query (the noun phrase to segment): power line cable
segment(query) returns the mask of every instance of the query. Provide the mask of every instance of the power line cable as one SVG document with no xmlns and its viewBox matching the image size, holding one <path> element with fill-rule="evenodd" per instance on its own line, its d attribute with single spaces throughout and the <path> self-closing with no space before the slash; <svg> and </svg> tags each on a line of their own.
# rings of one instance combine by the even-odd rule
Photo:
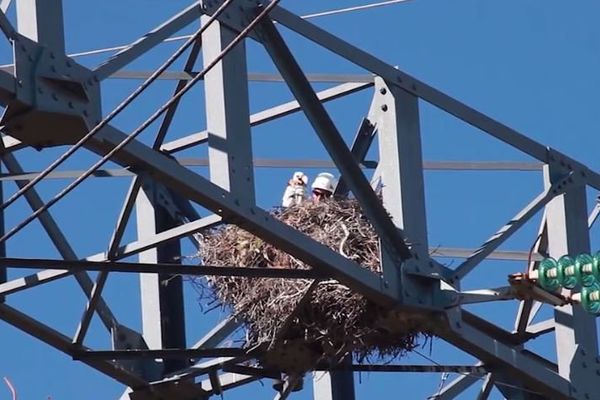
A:
<svg viewBox="0 0 600 400">
<path fill-rule="evenodd" d="M 494 384 L 511 388 L 542 396 L 544 395 L 539 392 L 528 389 L 521 386 L 515 385 L 502 381 L 494 380 Z M 433 359 L 418 351 L 413 349 L 413 352 L 432 363 L 438 366 L 443 366 Z M 483 382 L 485 378 L 474 373 L 468 372 L 456 372 L 457 374 L 465 376 L 472 376 Z M 433 400 L 437 399 L 440 395 L 442 387 L 440 388 L 436 394 L 428 397 L 427 400 Z"/>
<path fill-rule="evenodd" d="M 375 8 L 411 1 L 412 0 L 388 0 L 386 1 L 376 2 L 363 5 L 343 8 L 329 10 L 300 16 L 304 19 L 310 19 L 319 17 L 335 15 Z M 116 46 L 70 54 L 69 57 L 78 57 L 87 56 L 122 50 L 130 46 L 128 45 L 122 45 L 120 46 Z M 182 35 L 180 36 L 175 36 L 164 40 L 163 43 L 185 40 L 191 37 L 191 35 Z"/>
<path fill-rule="evenodd" d="M 91 167 L 49 201 L 34 212 L 0 238 L 0 243 L 4 242 L 22 229 L 57 202 L 69 193 L 82 182 L 113 157 L 163 114 L 167 111 L 172 104 L 177 101 L 193 87 L 198 82 L 232 50 L 242 40 L 259 24 L 277 4 L 281 0 L 274 0 L 268 5 L 211 61 L 211 62 L 178 92 L 129 135 L 112 149 Z M 95 127 L 90 133 L 96 129 Z"/>
<path fill-rule="evenodd" d="M 119 114 L 148 87 L 171 65 L 180 57 L 187 48 L 195 42 L 229 5 L 234 0 L 226 0 L 197 32 L 193 35 L 174 53 L 145 81 L 101 121 L 78 141 L 36 177 L 15 193 L 0 206 L 0 210 L 3 210 L 15 201 L 58 167 L 102 129 L 113 119 Z"/>
</svg>

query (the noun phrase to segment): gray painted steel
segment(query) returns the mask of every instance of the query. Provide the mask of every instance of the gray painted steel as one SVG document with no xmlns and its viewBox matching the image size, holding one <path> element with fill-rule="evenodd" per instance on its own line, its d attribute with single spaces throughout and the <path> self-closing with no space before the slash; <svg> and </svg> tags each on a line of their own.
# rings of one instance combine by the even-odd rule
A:
<svg viewBox="0 0 600 400">
<path fill-rule="evenodd" d="M 589 251 L 589 229 L 600 212 L 597 205 L 588 217 L 585 186 L 600 189 L 600 175 L 580 163 L 500 123 L 293 14 L 274 3 L 258 9 L 255 2 L 232 0 L 194 3 L 94 69 L 83 67 L 65 55 L 61 0 L 16 0 L 17 30 L 4 12 L 10 1 L 1 1 L 0 30 L 15 43 L 15 63 L 0 70 L 0 103 L 5 106 L 2 160 L 8 171 L 0 180 L 15 180 L 20 187 L 50 171 L 24 173 L 13 152 L 28 146 L 45 147 L 75 144 L 93 129 L 98 131 L 81 145 L 123 167 L 117 170 L 87 170 L 85 174 L 110 177 L 135 175 L 105 251 L 79 259 L 48 209 L 62 197 L 44 203 L 34 188 L 22 193 L 64 260 L 16 259 L 5 253 L 5 241 L 16 232 L 0 232 L 0 267 L 0 318 L 132 388 L 131 399 L 153 399 L 157 393 L 165 397 L 195 398 L 213 395 L 274 373 L 239 364 L 257 355 L 218 347 L 240 324 L 229 317 L 190 347 L 185 339 L 181 281 L 174 273 L 283 278 L 334 278 L 385 307 L 432 313 L 432 330 L 440 337 L 481 361 L 432 398 L 452 399 L 474 383 L 483 380 L 478 398 L 486 399 L 494 385 L 510 398 L 600 399 L 595 387 L 598 350 L 595 321 L 578 306 L 555 307 L 553 319 L 532 322 L 542 303 L 522 300 L 513 329 L 504 329 L 463 309 L 462 304 L 513 299 L 515 294 L 511 287 L 487 288 L 460 292 L 461 280 L 487 260 L 529 260 L 533 269 L 546 251 L 555 256 Z M 302 160 L 301 167 L 329 168 L 335 165 L 343 177 L 339 192 L 356 196 L 384 243 L 382 278 L 280 222 L 255 204 L 255 167 L 293 167 L 293 161 L 253 159 L 251 127 L 303 110 L 332 160 Z M 544 190 L 477 249 L 430 248 L 425 210 L 424 169 L 511 170 L 538 171 L 544 167 Z M 158 78 L 180 80 L 165 109 L 166 116 L 151 147 L 108 124 L 95 128 L 102 119 L 99 80 L 111 77 L 146 78 L 154 74 L 121 70 L 186 25 L 198 23 L 203 13 L 202 49 L 196 41 L 183 71 L 166 71 Z M 181 238 L 192 236 L 223 221 L 236 224 L 312 266 L 312 271 L 178 265 Z M 536 159 L 536 163 L 510 162 L 423 162 L 421 151 L 419 100 L 425 100 Z M 13 293 L 26 293 L 30 288 L 74 275 L 88 300 L 73 340 L 8 305 Z M 369 75 L 304 74 L 282 37 L 274 21 L 367 70 Z M 119 324 L 100 294 L 110 272 L 141 273 L 143 335 Z M 322 103 L 373 87 L 372 105 L 350 150 Z M 177 109 L 181 94 L 203 78 L 207 129 L 163 144 Z M 377 366 L 353 365 L 347 370 L 333 368 L 314 382 L 315 398 L 323 400 L 353 399 L 352 370 L 386 370 Z M 248 83 L 251 79 L 286 82 L 296 99 L 250 116 Z M 544 213 L 538 245 L 530 252 L 497 250 L 542 209 Z M 263 45 L 281 74 L 248 74 L 246 67 L 245 35 Z M 89 349 L 83 345 L 93 314 L 97 313 L 113 336 L 113 350 Z M 554 331 L 556 338 L 556 364 L 524 348 L 528 340 Z M 208 159 L 174 159 L 170 154 L 208 143 Z M 120 243 L 135 201 L 139 237 L 131 243 Z M 388 366 L 388 371 L 454 371 L 457 366 Z M 5 268 L 46 268 L 36 273 L 6 282 Z M 383 206 L 363 172 L 375 166 L 374 180 L 382 180 Z M 315 93 L 308 80 L 347 83 Z M 446 257 L 467 259 L 454 270 L 441 266 L 436 259 Z M 379 151 L 377 160 L 364 160 L 374 136 L 378 134 Z M 81 177 L 81 171 L 53 172 L 43 179 Z M 201 50 L 205 67 L 202 73 L 193 72 L 194 61 Z M 299 377 L 293 375 L 278 398 L 286 398 Z M 189 166 L 209 166 L 210 180 L 192 170 Z M 118 261 L 138 253 L 139 264 Z M 213 213 L 200 219 L 196 204 Z M 39 53 L 39 61 L 34 69 L 27 59 Z M 191 365 L 188 358 L 214 357 Z M 101 271 L 94 284 L 87 271 Z M 9 208 L 3 204 L 0 231 Z M 206 379 L 196 384 L 188 380 L 204 374 Z M 262 12 L 265 20 L 255 19 Z"/>
</svg>

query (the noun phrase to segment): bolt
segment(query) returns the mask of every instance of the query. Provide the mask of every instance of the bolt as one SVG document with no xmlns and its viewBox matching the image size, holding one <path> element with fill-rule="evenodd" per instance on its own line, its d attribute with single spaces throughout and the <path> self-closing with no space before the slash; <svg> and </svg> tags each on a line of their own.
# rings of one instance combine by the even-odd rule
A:
<svg viewBox="0 0 600 400">
<path fill-rule="evenodd" d="M 55 59 L 55 55 L 54 52 L 50 52 L 50 57 L 51 59 Z"/>
<path fill-rule="evenodd" d="M 66 66 L 69 67 L 73 66 L 72 65 L 70 61 L 68 59 L 66 62 Z"/>
<path fill-rule="evenodd" d="M 586 362 L 582 362 L 582 366 L 583 368 L 587 368 L 587 363 Z"/>
<path fill-rule="evenodd" d="M 389 286 L 389 282 L 386 280 L 384 280 L 383 284 L 385 288 L 388 288 Z"/>
<path fill-rule="evenodd" d="M 458 321 L 456 322 L 455 323 L 456 328 L 461 328 L 461 323 Z"/>
<path fill-rule="evenodd" d="M 68 102 L 68 107 L 72 109 L 74 108 L 73 102 L 71 101 Z"/>
<path fill-rule="evenodd" d="M 381 88 L 380 91 L 381 94 L 384 95 L 387 93 L 387 89 L 385 88 Z"/>
<path fill-rule="evenodd" d="M 381 106 L 381 110 L 385 112 L 388 110 L 388 106 L 385 104 Z"/>
<path fill-rule="evenodd" d="M 52 98 L 56 101 L 58 101 L 58 97 L 56 93 L 52 93 Z"/>
<path fill-rule="evenodd" d="M 88 115 L 89 117 L 89 114 L 87 110 L 83 110 L 83 115 L 87 117 Z"/>
</svg>

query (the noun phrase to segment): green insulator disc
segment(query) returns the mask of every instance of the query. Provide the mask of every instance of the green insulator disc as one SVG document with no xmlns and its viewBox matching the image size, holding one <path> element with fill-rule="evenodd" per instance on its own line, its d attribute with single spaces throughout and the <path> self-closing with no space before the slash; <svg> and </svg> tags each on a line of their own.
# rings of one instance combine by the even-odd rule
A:
<svg viewBox="0 0 600 400">
<path fill-rule="evenodd" d="M 598 263 L 596 259 L 590 255 L 584 253 L 576 257 L 575 263 L 577 278 L 578 282 L 583 286 L 588 287 L 592 285 L 597 281 L 596 278 L 595 273 L 598 269 Z"/>
<path fill-rule="evenodd" d="M 546 258 L 540 262 L 538 269 L 538 285 L 544 289 L 550 291 L 555 291 L 560 288 L 562 280 L 562 276 L 561 272 L 558 267 L 558 263 L 552 258 Z"/>
<path fill-rule="evenodd" d="M 583 287 L 581 293 L 581 305 L 588 313 L 596 315 L 600 315 L 600 285 L 597 283 L 589 287 Z"/>
<path fill-rule="evenodd" d="M 568 289 L 573 289 L 578 283 L 578 279 L 576 271 L 575 260 L 571 257 L 566 255 L 559 258 L 558 262 L 559 275 L 563 276 L 561 282 L 562 286 Z"/>
<path fill-rule="evenodd" d="M 600 283 L 600 251 L 597 251 L 593 257 L 593 275 L 598 283 Z"/>
</svg>

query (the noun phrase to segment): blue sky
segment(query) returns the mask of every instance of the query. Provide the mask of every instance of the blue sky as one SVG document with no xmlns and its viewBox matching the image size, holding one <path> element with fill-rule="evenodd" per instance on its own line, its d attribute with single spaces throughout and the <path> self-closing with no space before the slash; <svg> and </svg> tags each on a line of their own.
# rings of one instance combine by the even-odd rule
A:
<svg viewBox="0 0 600 400">
<path fill-rule="evenodd" d="M 598 97 L 600 61 L 600 27 L 596 21 L 600 6 L 597 1 L 537 1 L 413 0 L 381 8 L 315 19 L 315 23 L 410 74 L 544 144 L 557 149 L 600 171 Z M 473 248 L 478 246 L 542 190 L 541 172 L 425 172 L 429 241 L 434 246 Z M 112 380 L 0 322 L 0 376 L 9 376 L 22 399 L 118 398 L 123 388 Z M 71 53 L 130 43 L 188 5 L 191 1 L 126 0 L 116 3 L 64 0 L 67 51 Z M 89 180 L 51 210 L 80 258 L 105 250 L 129 182 L 127 178 Z M 420 102 L 424 160 L 510 160 L 527 161 L 531 159 L 427 103 Z M 253 155 L 264 158 L 324 159 L 328 157 L 303 115 L 297 114 L 253 129 Z M 74 332 L 86 301 L 73 280 L 51 283 L 11 297 L 10 303 L 69 335 Z M 405 399 L 424 399 L 435 392 L 440 380 L 439 374 L 364 374 L 355 377 L 358 399 L 402 393 Z M 361 73 L 365 72 L 290 32 L 282 31 L 306 73 Z M 133 276 L 112 275 L 104 294 L 120 320 L 133 328 L 140 329 L 137 279 Z M 349 141 L 369 106 L 371 93 L 366 91 L 326 105 L 344 137 Z M 137 126 L 170 96 L 173 83 L 160 81 L 114 122 L 127 133 Z M 34 223 L 9 242 L 9 256 L 32 257 L 59 257 L 39 226 Z M 167 139 L 174 139 L 204 128 L 202 86 L 198 86 L 185 100 Z M 523 270 L 523 263 L 485 261 L 463 284 L 472 289 L 505 285 L 507 273 Z M 291 169 L 256 170 L 258 204 L 266 208 L 277 204 Z M 252 113 L 291 99 L 290 91 L 282 84 L 250 83 Z M 187 285 L 188 339 L 192 343 L 223 316 L 216 312 L 204 315 L 196 303 L 194 291 Z M 103 86 L 103 105 L 105 114 L 141 82 L 109 79 Z M 300 14 L 364 4 L 366 0 L 325 2 L 282 0 L 283 6 Z M 431 354 L 428 346 L 420 351 L 437 362 L 457 364 L 474 362 L 472 358 L 435 339 Z M 516 302 L 477 306 L 471 309 L 510 329 L 516 308 Z M 65 149 L 53 149 L 39 153 L 28 149 L 16 154 L 26 170 L 42 169 Z M 152 70 L 177 47 L 168 43 L 127 67 L 132 70 Z M 225 399 L 273 398 L 270 381 L 225 393 Z M 249 71 L 272 73 L 275 69 L 259 45 L 248 42 Z M 538 217 L 501 248 L 527 251 L 534 240 Z M 23 200 L 9 207 L 7 223 L 10 228 L 31 212 Z M 61 169 L 82 169 L 98 158 L 83 150 Z M 106 349 L 109 341 L 96 320 L 88 344 Z M 68 183 L 54 180 L 39 184 L 40 194 L 47 200 Z M 552 359 L 553 337 L 534 342 L 531 348 Z M 95 66 L 108 55 L 77 58 L 86 66 Z M 0 63 L 12 62 L 9 47 L 0 45 Z M 185 157 L 204 157 L 207 150 L 200 148 L 181 153 Z M 148 143 L 156 129 L 155 123 L 140 139 Z M 416 353 L 402 362 L 428 363 Z M 130 227 L 123 242 L 134 241 L 135 231 Z M 308 400 L 310 389 L 291 397 Z M 8 391 L 0 387 L 0 399 L 9 397 Z M 193 250 L 185 243 L 184 255 L 193 255 Z M 597 193 L 589 191 L 590 209 Z M 23 275 L 22 271 L 11 271 L 11 279 Z M 599 244 L 594 228 L 591 243 Z M 319 170 L 305 170 L 312 177 Z M 445 263 L 456 265 L 456 261 L 444 259 Z M 474 398 L 471 390 L 463 398 Z M 5 190 L 15 192 L 12 183 Z"/>
</svg>

